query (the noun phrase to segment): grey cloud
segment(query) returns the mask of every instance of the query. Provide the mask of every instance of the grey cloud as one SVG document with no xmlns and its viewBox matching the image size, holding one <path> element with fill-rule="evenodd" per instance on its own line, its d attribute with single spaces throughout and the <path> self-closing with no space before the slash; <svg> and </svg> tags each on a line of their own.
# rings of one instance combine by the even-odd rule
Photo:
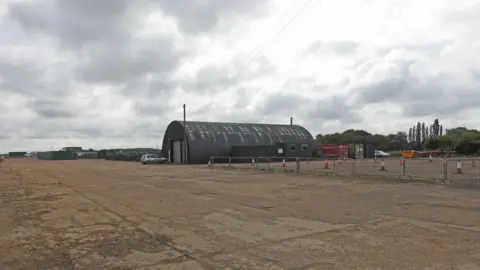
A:
<svg viewBox="0 0 480 270">
<path fill-rule="evenodd" d="M 10 138 L 14 131 L 9 125 L 7 121 L 2 116 L 2 112 L 0 109 L 0 123 L 2 123 L 2 127 L 0 129 L 0 140 L 2 139 L 6 139 Z M 1 146 L 1 141 L 0 144 Z"/>
<path fill-rule="evenodd" d="M 196 34 L 212 32 L 218 25 L 230 25 L 237 17 L 250 18 L 265 14 L 268 10 L 266 6 L 271 0 L 254 0 L 234 1 L 212 0 L 214 1 L 179 0 L 175 1 L 167 0 L 154 1 L 150 0 L 129 1 L 123 0 L 105 0 L 101 1 L 91 0 L 80 1 L 72 0 L 46 0 L 35 2 L 12 2 L 8 4 L 8 9 L 11 16 L 20 22 L 25 29 L 39 33 L 45 32 L 54 33 L 65 46 L 72 47 L 80 47 L 86 43 L 103 39 L 111 39 L 122 40 L 127 33 L 135 28 L 135 15 L 139 15 L 159 8 L 167 15 L 175 18 L 182 31 L 188 34 Z"/>
<path fill-rule="evenodd" d="M 38 78 L 43 72 L 37 67 L 36 67 L 34 62 L 28 63 L 16 63 L 12 62 L 7 59 L 2 59 L 0 62 L 0 86 L 3 92 L 4 91 L 19 93 L 30 93 L 38 90 Z"/>
<path fill-rule="evenodd" d="M 238 82 L 235 78 L 231 78 L 228 71 L 224 66 L 216 65 L 210 65 L 201 68 L 195 75 L 194 81 L 186 81 L 182 83 L 181 81 L 178 82 L 184 90 L 188 92 L 205 93 L 212 93 L 216 92 L 220 90 L 225 90 L 229 87 L 238 83 Z"/>
<path fill-rule="evenodd" d="M 80 48 L 87 43 L 105 39 L 123 40 L 129 29 L 128 22 L 122 21 L 126 16 L 129 6 L 126 4 L 131 1 L 121 0 L 107 0 L 103 1 L 89 0 L 82 1 L 70 0 L 46 0 L 44 1 L 34 1 L 8 2 L 8 11 L 10 16 L 20 23 L 24 29 L 33 33 L 52 35 L 58 38 L 59 43 L 68 47 Z"/>
<path fill-rule="evenodd" d="M 36 111 L 39 116 L 47 118 L 74 118 L 76 115 L 74 113 L 62 110 L 59 110 L 51 108 L 43 108 L 41 109 L 37 109 Z"/>
<path fill-rule="evenodd" d="M 338 120 L 342 124 L 353 124 L 362 122 L 363 120 L 356 112 L 356 107 L 348 105 L 347 95 L 337 95 L 320 101 L 316 101 L 313 107 L 308 111 L 308 116 L 313 119 L 317 119 L 325 121 L 332 120 Z"/>
<path fill-rule="evenodd" d="M 25 55 L 22 60 L 14 59 L 10 59 L 8 53 L 0 59 L 0 91 L 8 95 L 19 94 L 29 98 L 44 97 L 65 97 L 69 95 L 70 91 L 69 86 L 70 82 L 69 79 L 68 68 L 66 67 L 61 68 L 58 64 L 52 63 L 44 63 L 33 58 L 33 55 L 31 60 Z"/>
<path fill-rule="evenodd" d="M 97 119 L 84 119 L 73 122 L 68 119 L 47 119 L 43 118 L 39 120 L 30 123 L 27 130 L 23 133 L 23 137 L 44 139 L 53 138 L 77 138 L 94 140 L 100 138 L 127 138 L 131 139 L 136 138 L 141 138 L 148 134 L 158 133 L 164 123 L 159 124 L 148 119 L 139 118 L 133 123 L 127 123 L 123 122 L 119 123 L 107 122 L 102 122 Z"/>
<path fill-rule="evenodd" d="M 257 114 L 268 117 L 271 116 L 282 116 L 284 117 L 290 115 L 294 117 L 299 117 L 303 119 L 324 120 L 337 120 L 344 124 L 349 124 L 361 122 L 363 120 L 355 112 L 355 108 L 349 105 L 348 102 L 347 96 L 339 95 L 319 100 L 315 97 L 307 97 L 292 93 L 287 93 L 281 94 L 277 93 L 274 93 L 264 98 L 265 102 L 257 105 Z"/>
<path fill-rule="evenodd" d="M 159 117 L 163 116 L 166 112 L 168 112 L 171 107 L 169 105 L 164 103 L 160 98 L 157 102 L 144 100 L 136 101 L 134 105 L 134 109 L 136 113 L 138 116 L 155 117 Z"/>
<path fill-rule="evenodd" d="M 77 75 L 79 79 L 88 82 L 112 84 L 121 84 L 150 74 L 169 73 L 175 71 L 184 55 L 182 52 L 177 52 L 167 37 L 161 36 L 151 40 L 131 40 L 125 44 L 102 43 L 91 46 L 84 50 L 86 60 L 80 63 L 77 69 Z"/>
<path fill-rule="evenodd" d="M 255 88 L 251 88 L 241 87 L 235 92 L 236 101 L 233 107 L 235 109 L 245 109 L 250 103 L 252 99 L 252 96 L 253 92 L 257 92 L 261 90 L 262 89 Z"/>
<path fill-rule="evenodd" d="M 191 113 L 198 116 L 202 115 L 206 115 L 211 109 L 213 107 L 209 104 L 205 104 L 198 107 L 193 111 Z"/>
<path fill-rule="evenodd" d="M 353 55 L 358 51 L 359 45 L 353 41 L 345 40 L 336 40 L 332 41 L 319 41 L 315 42 L 307 48 L 304 52 L 305 55 L 312 54 L 318 54 L 316 53 L 325 54 L 332 54 L 343 57 L 349 57 Z"/>
<path fill-rule="evenodd" d="M 85 123 L 77 122 L 74 124 L 56 119 L 54 120 L 42 119 L 41 121 L 37 121 L 30 124 L 28 133 L 24 134 L 24 137 L 31 139 L 38 139 L 61 138 L 67 138 L 71 137 L 78 138 L 97 138 L 106 136 L 111 137 L 111 134 L 107 134 L 106 130 L 100 128 L 96 125 Z"/>
<path fill-rule="evenodd" d="M 461 9 L 453 9 L 449 12 L 443 17 L 443 21 L 455 24 L 459 26 L 466 27 L 475 26 L 476 29 L 480 22 L 480 3 L 477 3 Z"/>
<path fill-rule="evenodd" d="M 128 96 L 132 98 L 136 98 L 141 97 L 150 100 L 159 98 L 163 97 L 163 101 L 167 101 L 169 93 L 170 93 L 176 90 L 178 86 L 178 82 L 171 79 L 168 74 L 162 73 L 164 74 L 147 74 L 147 76 L 151 76 L 149 80 L 145 80 L 145 76 L 131 80 L 124 85 L 120 88 L 120 92 L 124 95 Z"/>
<path fill-rule="evenodd" d="M 278 114 L 283 115 L 287 115 L 299 110 L 301 108 L 307 107 L 311 104 L 312 100 L 294 93 L 288 93 L 282 94 L 278 93 L 274 93 L 269 95 L 265 99 L 264 103 L 260 104 L 258 110 L 259 114 L 268 116 Z"/>
<path fill-rule="evenodd" d="M 134 143 L 134 138 L 160 138 L 172 115 L 172 106 L 181 108 L 182 100 L 172 100 L 178 90 L 195 95 L 215 98 L 215 94 L 224 91 L 231 91 L 238 100 L 228 113 L 219 113 L 208 104 L 188 114 L 201 120 L 217 120 L 237 122 L 260 122 L 283 118 L 287 124 L 289 116 L 321 125 L 322 121 L 337 120 L 346 125 L 362 122 L 357 111 L 370 104 L 394 103 L 402 108 L 403 116 L 412 117 L 427 115 L 461 115 L 464 110 L 478 106 L 480 70 L 472 64 L 470 70 L 471 80 L 449 74 L 417 71 L 438 64 L 434 61 L 442 56 L 442 49 L 456 40 L 437 40 L 415 44 L 397 44 L 396 48 L 383 48 L 376 53 L 377 61 L 363 60 L 359 63 L 361 45 L 348 40 L 322 41 L 315 43 L 304 53 L 334 54 L 357 62 L 347 74 L 356 74 L 362 83 L 357 85 L 354 79 L 346 78 L 336 85 L 316 85 L 314 76 L 291 80 L 283 86 L 281 94 L 274 94 L 259 102 L 254 113 L 245 113 L 255 94 L 266 90 L 249 83 L 275 74 L 276 69 L 265 57 L 245 58 L 237 55 L 229 65 L 210 65 L 201 67 L 197 73 L 178 78 L 171 76 L 195 54 L 195 37 L 216 31 L 221 32 L 233 25 L 239 19 L 253 18 L 267 13 L 266 0 L 227 1 L 221 0 L 206 1 L 188 0 L 171 1 L 163 0 L 141 0 L 137 1 L 115 0 L 46 0 L 12 2 L 8 4 L 8 18 L 2 19 L 0 27 L 0 41 L 9 46 L 28 45 L 41 53 L 47 45 L 57 52 L 54 58 L 62 58 L 62 62 L 45 57 L 23 56 L 21 61 L 10 59 L 8 54 L 0 59 L 0 90 L 3 96 L 15 95 L 20 100 L 22 95 L 28 100 L 27 107 L 39 116 L 32 121 L 9 115 L 0 131 L 0 137 L 63 138 L 76 137 L 91 141 L 101 138 L 126 138 Z M 140 38 L 136 32 L 148 9 L 176 18 L 180 37 L 163 34 Z M 131 123 L 122 120 L 117 122 L 93 116 L 107 109 L 115 114 L 115 108 L 101 108 L 106 102 L 93 95 L 93 91 L 102 91 L 104 87 L 113 92 L 112 100 L 118 100 L 120 107 L 124 97 L 132 107 L 135 121 Z M 76 91 L 92 91 L 89 105 L 76 106 L 71 97 Z M 461 25 L 462 18 L 474 26 L 475 15 L 464 16 L 452 14 L 444 20 L 453 25 Z M 374 70 L 387 61 L 395 69 L 390 73 L 375 75 Z M 321 91 L 339 89 L 338 93 L 351 92 L 325 99 Z M 404 56 L 398 51 L 394 60 L 387 57 L 392 49 L 404 50 L 415 54 Z M 303 89 L 316 92 L 311 98 L 298 95 Z M 374 74 L 371 81 L 367 81 L 368 74 Z"/>
<path fill-rule="evenodd" d="M 36 99 L 28 103 L 28 107 L 33 109 L 33 111 L 37 113 L 40 117 L 47 118 L 74 118 L 77 116 L 78 112 L 76 108 L 75 104 L 65 104 L 62 99 L 58 100 L 50 99 Z"/>
<path fill-rule="evenodd" d="M 0 135 L 35 138 L 67 138 L 74 137 L 92 140 L 96 138 L 131 138 L 135 136 L 161 136 L 168 121 L 164 123 L 172 105 L 171 99 L 178 89 L 201 95 L 239 87 L 243 81 L 259 79 L 275 70 L 264 57 L 259 57 L 248 66 L 242 76 L 233 76 L 226 66 L 208 66 L 201 69 L 190 82 L 183 78 L 176 80 L 171 76 L 195 53 L 194 42 L 198 35 L 227 30 L 239 19 L 250 19 L 268 12 L 266 5 L 270 0 L 225 1 L 217 0 L 201 3 L 195 0 L 165 1 L 141 0 L 137 1 L 115 0 L 87 0 L 83 1 L 69 0 L 47 0 L 42 1 L 10 1 L 6 3 L 7 16 L 1 18 L 0 39 L 17 51 L 17 45 L 27 45 L 40 53 L 47 46 L 56 51 L 55 58 L 22 55 L 22 61 L 14 61 L 5 56 L 0 59 L 0 91 L 8 96 L 13 94 L 28 101 L 25 107 L 38 115 L 34 120 L 8 115 L 9 128 L 2 128 Z M 136 117 L 136 123 L 109 122 L 94 116 L 105 109 L 98 106 L 108 103 L 93 95 L 94 91 L 100 91 L 104 87 L 128 100 L 131 104 Z M 179 35 L 157 34 L 141 38 L 137 32 L 147 13 L 153 11 L 162 12 L 178 22 Z M 77 105 L 72 97 L 79 90 L 93 93 L 88 104 Z M 235 58 L 232 64 L 237 72 L 243 67 Z"/>
<path fill-rule="evenodd" d="M 410 44 L 406 44 L 402 46 L 405 50 L 409 51 L 413 51 L 433 56 L 438 56 L 438 55 L 441 51 L 443 49 L 454 42 L 454 40 L 450 39 L 445 39 L 443 38 L 441 39 L 429 42 L 423 43 Z M 389 53 L 387 52 L 392 49 L 390 47 L 390 49 L 385 52 Z"/>
<path fill-rule="evenodd" d="M 316 94 L 309 96 L 304 96 L 300 94 L 304 88 L 308 94 L 309 90 L 320 93 L 325 90 L 329 90 L 329 86 L 316 84 L 314 75 L 301 78 L 297 78 L 289 80 L 283 85 L 281 91 L 273 93 L 263 98 L 264 101 L 258 104 L 256 109 L 259 115 L 270 116 L 291 116 L 300 118 L 312 122 L 309 120 L 318 121 L 337 120 L 343 124 L 349 124 L 358 123 L 363 120 L 356 112 L 357 109 L 356 104 L 351 105 L 349 101 L 349 94 L 340 94 L 325 98 L 321 95 Z"/>
<path fill-rule="evenodd" d="M 208 94 L 227 90 L 231 87 L 235 86 L 241 87 L 241 82 L 256 80 L 272 74 L 275 70 L 271 63 L 263 57 L 257 57 L 252 59 L 255 61 L 240 61 L 238 57 L 231 61 L 230 67 L 222 65 L 207 65 L 203 67 L 195 74 L 194 80 L 177 82 L 178 85 L 187 92 L 191 92 Z"/>
<path fill-rule="evenodd" d="M 459 89 L 455 90 L 451 89 L 446 90 L 440 88 L 432 89 L 429 95 L 425 95 L 421 98 L 414 97 L 407 103 L 403 103 L 402 114 L 411 117 L 421 117 L 434 115 L 438 117 L 456 118 L 460 119 L 467 118 L 471 118 L 464 112 L 470 109 L 478 107 L 478 100 L 480 100 L 480 92 L 476 89 Z M 476 87 L 480 87 L 479 83 Z"/>
<path fill-rule="evenodd" d="M 236 17 L 256 17 L 262 15 L 268 11 L 266 6 L 271 0 L 251 0 L 235 1 L 213 0 L 209 1 L 181 0 L 174 1 L 168 0 L 160 0 L 152 3 L 157 3 L 166 14 L 172 15 L 176 18 L 177 22 L 183 31 L 189 34 L 198 34 L 212 32 L 222 21 L 222 24 L 230 25 Z"/>
<path fill-rule="evenodd" d="M 359 87 L 353 88 L 354 94 L 358 95 L 360 103 L 366 104 L 371 103 L 380 103 L 385 101 L 394 100 L 397 98 L 412 85 L 409 75 L 408 66 L 406 67 L 395 67 L 398 69 L 395 75 L 384 78 L 383 80 L 377 81 L 371 84 Z M 400 77 L 394 76 L 396 75 L 400 75 Z"/>
<path fill-rule="evenodd" d="M 216 114 L 212 113 L 207 119 L 211 121 L 231 122 L 234 123 L 279 123 L 275 120 L 274 116 L 270 117 L 263 115 L 259 114 L 257 110 L 254 114 L 246 114 L 245 109 L 235 109 L 230 111 L 228 115 Z M 286 120 L 285 123 L 288 123 L 288 115 Z"/>
<path fill-rule="evenodd" d="M 438 117 L 442 116 L 451 117 L 460 114 L 469 109 L 477 107 L 480 96 L 478 89 L 480 86 L 480 80 L 472 74 L 471 79 L 460 81 L 454 74 L 444 73 L 440 73 L 436 75 L 427 75 L 413 71 L 415 66 L 418 62 L 411 59 L 397 59 L 388 63 L 392 68 L 393 72 L 384 72 L 379 75 L 375 72 L 381 70 L 377 65 L 384 65 L 385 61 L 381 60 L 375 61 L 371 61 L 362 65 L 361 71 L 358 72 L 358 77 L 369 75 L 375 79 L 372 82 L 353 87 L 352 91 L 356 107 L 361 108 L 369 104 L 382 104 L 385 102 L 396 104 L 402 108 L 402 114 L 407 117 L 414 117 L 433 116 Z M 440 45 L 437 50 L 444 49 Z M 445 42 L 445 47 L 449 44 Z"/>
<path fill-rule="evenodd" d="M 184 52 L 177 50 L 173 44 L 172 36 L 164 35 L 158 35 L 148 38 L 135 38 L 136 27 L 142 13 L 138 6 L 133 6 L 134 2 L 122 0 L 117 1 L 109 0 L 99 2 L 94 0 L 83 1 L 67 0 L 51 0 L 40 3 L 34 2 L 14 2 L 9 4 L 10 16 L 16 20 L 27 31 L 53 37 L 67 49 L 72 50 L 81 58 L 75 73 L 78 79 L 91 83 L 110 84 L 122 84 L 139 77 L 152 73 L 167 73 L 175 71 L 183 57 L 187 56 Z M 140 5 L 146 1 L 136 2 Z"/>
</svg>

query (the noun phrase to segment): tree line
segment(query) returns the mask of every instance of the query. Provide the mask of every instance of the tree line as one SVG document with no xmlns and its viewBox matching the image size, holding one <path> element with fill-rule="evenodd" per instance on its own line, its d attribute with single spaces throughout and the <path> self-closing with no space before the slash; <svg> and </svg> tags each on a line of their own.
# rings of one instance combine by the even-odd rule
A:
<svg viewBox="0 0 480 270">
<path fill-rule="evenodd" d="M 455 151 L 461 154 L 471 155 L 472 154 L 480 154 L 480 132 L 475 129 L 469 129 L 465 127 L 458 127 L 449 129 L 445 129 L 437 118 L 430 125 L 423 122 L 418 122 L 405 132 L 401 131 L 393 134 L 384 135 L 380 134 L 372 134 L 364 130 L 358 130 L 350 129 L 341 133 L 325 134 L 317 134 L 316 139 L 317 145 L 324 144 L 370 144 L 374 145 L 376 149 L 387 151 L 410 150 L 432 150 Z"/>
<path fill-rule="evenodd" d="M 417 122 L 417 124 L 410 128 L 408 132 L 408 147 L 413 148 L 418 150 L 420 149 L 424 149 L 429 141 L 434 138 L 438 138 L 443 135 L 443 125 L 440 124 L 438 119 L 435 119 L 433 123 L 429 126 L 424 123 L 426 122 L 420 123 L 422 122 Z"/>
</svg>

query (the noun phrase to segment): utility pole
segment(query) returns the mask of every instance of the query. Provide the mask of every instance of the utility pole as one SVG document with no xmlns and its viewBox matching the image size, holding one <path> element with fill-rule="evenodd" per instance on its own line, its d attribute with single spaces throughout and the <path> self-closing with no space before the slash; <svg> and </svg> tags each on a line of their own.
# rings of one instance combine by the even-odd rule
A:
<svg viewBox="0 0 480 270">
<path fill-rule="evenodd" d="M 187 135 L 186 118 L 186 104 L 183 104 L 183 117 L 184 135 L 183 145 L 184 155 L 184 163 L 187 164 Z"/>
<path fill-rule="evenodd" d="M 290 117 L 290 125 L 293 125 L 293 117 Z"/>
</svg>

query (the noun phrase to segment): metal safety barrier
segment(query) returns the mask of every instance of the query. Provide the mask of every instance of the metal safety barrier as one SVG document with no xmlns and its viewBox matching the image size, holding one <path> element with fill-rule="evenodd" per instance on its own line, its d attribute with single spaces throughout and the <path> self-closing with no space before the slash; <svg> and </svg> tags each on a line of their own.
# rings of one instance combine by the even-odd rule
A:
<svg viewBox="0 0 480 270">
<path fill-rule="evenodd" d="M 211 157 L 209 161 L 208 166 L 212 168 L 227 168 L 241 170 L 256 170 L 268 172 L 288 172 L 300 174 L 348 176 L 357 177 L 371 177 L 392 178 L 400 180 L 405 182 L 410 181 L 423 181 L 441 183 L 465 182 L 470 184 L 475 183 L 480 184 L 480 158 L 412 158 L 408 159 L 400 158 L 365 159 L 329 158 L 282 157 Z"/>
</svg>

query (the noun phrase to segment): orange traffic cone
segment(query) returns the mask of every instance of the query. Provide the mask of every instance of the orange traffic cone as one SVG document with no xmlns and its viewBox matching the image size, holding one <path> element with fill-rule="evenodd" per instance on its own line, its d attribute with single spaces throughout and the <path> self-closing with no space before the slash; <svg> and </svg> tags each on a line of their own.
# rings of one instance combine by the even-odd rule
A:
<svg viewBox="0 0 480 270">
<path fill-rule="evenodd" d="M 471 160 L 471 165 L 472 167 L 476 167 L 476 164 L 474 159 Z"/>
<path fill-rule="evenodd" d="M 284 158 L 282 162 L 282 167 L 286 167 L 286 165 L 287 167 L 286 162 Z"/>
<path fill-rule="evenodd" d="M 457 164 L 457 172 L 455 173 L 460 174 L 464 173 L 462 171 L 462 165 L 460 161 L 458 161 Z"/>
<path fill-rule="evenodd" d="M 324 169 L 329 169 L 329 165 L 328 160 L 327 158 L 324 163 Z"/>
</svg>

